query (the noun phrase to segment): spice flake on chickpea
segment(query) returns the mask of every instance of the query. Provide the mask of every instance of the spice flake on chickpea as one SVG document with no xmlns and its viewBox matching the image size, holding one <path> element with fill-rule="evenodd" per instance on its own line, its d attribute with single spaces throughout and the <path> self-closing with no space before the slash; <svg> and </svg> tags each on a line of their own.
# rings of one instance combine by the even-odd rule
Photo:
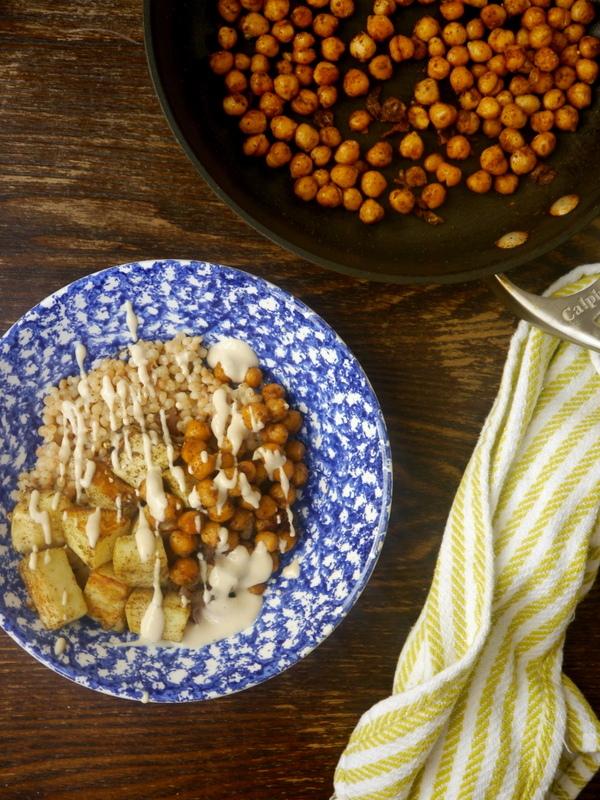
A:
<svg viewBox="0 0 600 800">
<path fill-rule="evenodd" d="M 459 185 L 483 195 L 492 189 L 502 195 L 514 194 L 527 174 L 541 186 L 549 184 L 555 173 L 546 161 L 560 145 L 560 136 L 577 130 L 581 113 L 592 103 L 592 86 L 597 78 L 600 41 L 586 30 L 596 16 L 592 0 L 441 0 L 418 0 L 429 9 L 411 27 L 406 24 L 404 8 L 415 0 L 375 0 L 360 32 L 350 38 L 344 22 L 355 14 L 354 0 L 220 0 L 216 5 L 223 22 L 215 37 L 219 48 L 210 58 L 210 69 L 224 80 L 223 112 L 235 120 L 244 138 L 240 144 L 248 157 L 263 158 L 270 169 L 290 169 L 290 189 L 299 200 L 355 212 L 364 224 L 380 222 L 391 208 L 395 220 L 412 213 L 435 225 L 444 220 L 433 213 Z M 410 61 L 425 61 L 424 76 L 416 82 L 409 97 L 380 99 L 388 81 Z M 403 184 L 409 161 L 424 167 L 425 181 L 411 186 Z M 355 102 L 348 119 L 334 118 L 340 95 Z M 350 57 L 344 70 L 339 64 L 345 52 Z M 360 139 L 369 135 L 369 144 L 363 146 Z"/>
</svg>

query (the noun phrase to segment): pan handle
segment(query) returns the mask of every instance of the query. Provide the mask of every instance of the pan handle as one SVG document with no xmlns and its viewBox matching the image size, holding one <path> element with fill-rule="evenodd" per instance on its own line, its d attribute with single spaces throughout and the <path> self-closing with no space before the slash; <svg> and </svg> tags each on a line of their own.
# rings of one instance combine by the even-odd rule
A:
<svg viewBox="0 0 600 800">
<path fill-rule="evenodd" d="M 484 280 L 490 289 L 519 317 L 540 329 L 556 337 L 566 340 L 600 353 L 600 278 L 582 291 L 560 298 L 539 296 L 520 289 L 503 274 L 497 274 Z"/>
</svg>

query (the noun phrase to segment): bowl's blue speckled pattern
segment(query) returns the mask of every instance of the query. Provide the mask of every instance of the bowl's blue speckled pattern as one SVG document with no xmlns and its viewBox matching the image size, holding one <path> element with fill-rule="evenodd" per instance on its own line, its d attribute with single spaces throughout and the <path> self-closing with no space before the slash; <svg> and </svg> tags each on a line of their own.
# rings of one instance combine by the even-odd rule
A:
<svg viewBox="0 0 600 800">
<path fill-rule="evenodd" d="M 240 271 L 208 263 L 170 260 L 129 264 L 88 276 L 54 294 L 26 314 L 0 341 L 0 624 L 22 647 L 53 670 L 83 685 L 113 695 L 140 700 L 147 691 L 151 701 L 174 702 L 212 698 L 250 687 L 271 677 L 298 661 L 328 636 L 352 606 L 370 576 L 383 543 L 391 499 L 391 459 L 385 426 L 375 395 L 359 364 L 336 334 L 306 306 L 273 285 Z M 266 375 L 288 386 L 291 403 L 305 413 L 305 425 L 299 437 L 306 443 L 310 478 L 298 506 L 304 536 L 296 549 L 281 558 L 282 566 L 299 556 L 300 577 L 286 580 L 279 573 L 271 581 L 260 617 L 251 630 L 198 650 L 126 646 L 135 636 L 106 633 L 87 617 L 54 633 L 45 631 L 37 618 L 25 605 L 26 593 L 20 581 L 6 517 L 12 507 L 18 473 L 34 464 L 42 399 L 47 388 L 69 374 L 77 374 L 74 343 L 80 340 L 88 350 L 87 367 L 131 341 L 123 304 L 129 298 L 140 321 L 139 336 L 146 339 L 168 338 L 181 330 L 203 335 L 208 345 L 229 335 L 244 339 L 256 350 Z M 68 644 L 62 655 L 53 654 L 57 635 L 64 635 Z"/>
</svg>

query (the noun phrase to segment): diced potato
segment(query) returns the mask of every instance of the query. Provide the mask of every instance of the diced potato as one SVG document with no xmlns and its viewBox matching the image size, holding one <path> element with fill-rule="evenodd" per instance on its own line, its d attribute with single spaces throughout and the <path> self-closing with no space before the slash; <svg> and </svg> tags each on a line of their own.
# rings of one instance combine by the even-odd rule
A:
<svg viewBox="0 0 600 800">
<path fill-rule="evenodd" d="M 181 491 L 180 483 L 177 477 L 170 468 L 163 472 L 163 481 L 169 491 L 183 502 L 184 506 L 189 506 L 189 495 L 198 481 L 188 473 L 187 465 L 182 467 L 185 483 L 185 490 Z"/>
<path fill-rule="evenodd" d="M 169 589 L 164 592 L 162 605 L 165 616 L 165 625 L 162 637 L 166 641 L 178 642 L 182 641 L 186 625 L 190 615 L 191 608 L 189 603 L 184 605 L 178 591 Z M 134 633 L 140 634 L 142 619 L 153 597 L 153 590 L 148 588 L 138 588 L 133 591 L 128 600 L 125 608 L 128 627 Z"/>
<path fill-rule="evenodd" d="M 31 518 L 29 511 L 31 492 L 27 494 L 15 507 L 12 513 L 11 536 L 13 546 L 16 552 L 24 554 L 31 553 L 35 545 L 39 550 L 49 547 L 61 547 L 65 543 L 62 514 L 65 509 L 71 508 L 71 502 L 67 497 L 61 494 L 57 496 L 56 491 L 39 491 L 39 499 L 37 505 L 38 511 L 48 511 L 51 540 L 50 544 L 46 543 L 44 532 L 42 525 Z"/>
<path fill-rule="evenodd" d="M 45 628 L 55 630 L 87 614 L 87 606 L 81 589 L 77 583 L 68 561 L 66 551 L 62 548 L 52 548 L 31 556 L 25 557 L 19 564 L 19 571 L 39 616 Z"/>
<path fill-rule="evenodd" d="M 154 566 L 157 553 L 161 563 L 160 576 L 161 582 L 166 581 L 168 574 L 168 566 L 167 557 L 162 539 L 155 536 L 156 552 L 143 563 L 140 557 L 134 529 L 133 534 L 118 539 L 115 544 L 113 555 L 113 564 L 116 577 L 130 586 L 137 587 L 152 587 L 154 580 Z"/>
<path fill-rule="evenodd" d="M 124 442 L 121 442 L 118 455 L 119 466 L 113 470 L 120 478 L 132 487 L 138 488 L 146 476 L 148 469 L 145 456 L 143 435 L 138 432 L 128 434 L 132 457 L 129 458 Z M 165 442 L 161 439 L 151 446 L 151 456 L 153 465 L 158 466 L 162 470 L 166 469 L 169 465 L 168 451 Z"/>
<path fill-rule="evenodd" d="M 94 508 L 74 506 L 66 511 L 64 523 L 64 532 L 66 541 L 69 546 L 90 568 L 94 569 L 112 560 L 115 543 L 119 538 L 129 533 L 131 526 L 131 520 L 126 516 L 122 515 L 119 521 L 117 512 L 105 509 L 100 509 L 99 535 L 94 548 L 90 544 L 86 528 L 88 524 L 92 525 L 90 518 L 97 512 Z"/>
<path fill-rule="evenodd" d="M 126 627 L 125 606 L 132 588 L 116 578 L 112 562 L 108 562 L 90 573 L 83 593 L 87 604 L 88 615 L 99 622 L 104 630 L 114 630 L 122 633 Z"/>
<path fill-rule="evenodd" d="M 120 497 L 122 512 L 131 517 L 137 508 L 138 500 L 130 486 L 114 474 L 110 467 L 98 461 L 91 484 L 86 490 L 87 499 L 90 505 L 104 509 L 117 510 L 117 498 Z"/>
</svg>

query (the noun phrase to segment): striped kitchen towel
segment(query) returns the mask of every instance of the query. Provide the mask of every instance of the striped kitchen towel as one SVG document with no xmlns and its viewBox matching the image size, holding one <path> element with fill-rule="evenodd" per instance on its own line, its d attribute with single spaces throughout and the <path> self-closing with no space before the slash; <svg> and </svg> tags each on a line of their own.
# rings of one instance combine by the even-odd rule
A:
<svg viewBox="0 0 600 800">
<path fill-rule="evenodd" d="M 382 800 L 406 798 L 417 800 L 559 800 L 576 797 L 600 765 L 600 724 L 581 693 L 561 670 L 565 632 L 579 602 L 594 581 L 600 560 L 600 411 L 600 358 L 586 350 L 556 339 L 522 322 L 513 337 L 500 389 L 459 488 L 446 527 L 430 592 L 424 607 L 399 656 L 392 695 L 378 703 L 360 718 L 335 772 L 335 800 Z M 587 287 L 600 273 L 600 265 L 579 268 L 551 288 L 550 293 L 565 295 Z"/>
</svg>

